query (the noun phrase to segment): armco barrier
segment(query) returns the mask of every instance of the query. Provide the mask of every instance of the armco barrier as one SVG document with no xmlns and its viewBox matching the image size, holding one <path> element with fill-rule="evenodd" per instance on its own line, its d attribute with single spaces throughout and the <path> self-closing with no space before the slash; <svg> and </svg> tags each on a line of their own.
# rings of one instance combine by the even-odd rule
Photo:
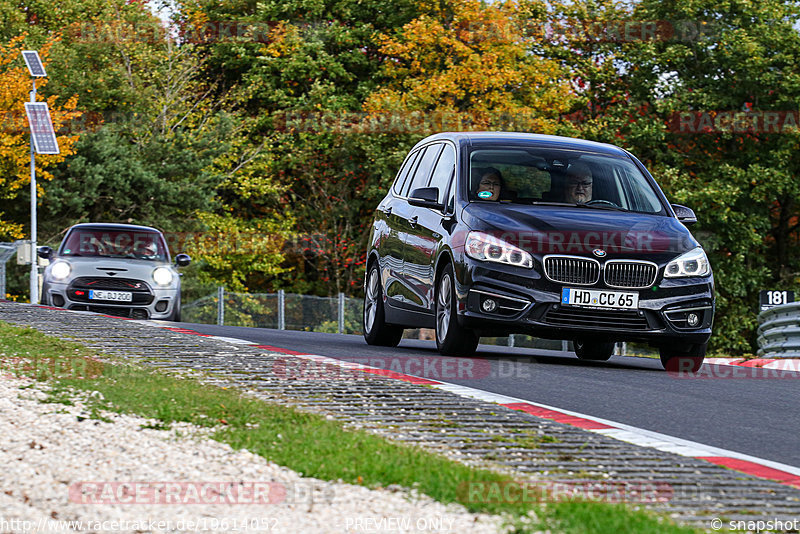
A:
<svg viewBox="0 0 800 534">
<path fill-rule="evenodd" d="M 800 358 L 800 302 L 775 306 L 759 314 L 758 340 L 759 348 L 757 354 L 763 358 Z"/>
</svg>

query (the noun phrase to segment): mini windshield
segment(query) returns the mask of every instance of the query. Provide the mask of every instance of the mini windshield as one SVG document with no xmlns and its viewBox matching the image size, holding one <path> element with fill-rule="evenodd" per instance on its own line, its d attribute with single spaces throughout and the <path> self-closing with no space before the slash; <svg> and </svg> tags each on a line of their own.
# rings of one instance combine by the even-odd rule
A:
<svg viewBox="0 0 800 534">
<path fill-rule="evenodd" d="M 627 157 L 573 149 L 555 148 L 501 147 L 477 147 L 470 152 L 469 197 L 471 201 L 526 203 L 531 204 L 560 204 L 573 206 L 661 214 L 666 213 L 658 196 L 638 167 Z"/>
<path fill-rule="evenodd" d="M 160 233 L 148 231 L 111 230 L 101 229 L 77 228 L 70 231 L 60 250 L 59 256 L 104 257 L 127 258 L 156 261 L 169 261 L 169 255 L 163 238 Z"/>
</svg>

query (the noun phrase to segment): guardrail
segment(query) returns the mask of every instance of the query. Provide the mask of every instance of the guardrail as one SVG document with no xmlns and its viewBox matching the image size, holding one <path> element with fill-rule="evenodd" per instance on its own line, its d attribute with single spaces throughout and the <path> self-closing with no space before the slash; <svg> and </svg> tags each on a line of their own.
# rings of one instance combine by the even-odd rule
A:
<svg viewBox="0 0 800 534">
<path fill-rule="evenodd" d="M 757 332 L 759 349 L 757 353 L 759 357 L 768 358 L 800 358 L 800 302 L 775 306 L 760 313 L 758 317 L 759 325 Z"/>
</svg>

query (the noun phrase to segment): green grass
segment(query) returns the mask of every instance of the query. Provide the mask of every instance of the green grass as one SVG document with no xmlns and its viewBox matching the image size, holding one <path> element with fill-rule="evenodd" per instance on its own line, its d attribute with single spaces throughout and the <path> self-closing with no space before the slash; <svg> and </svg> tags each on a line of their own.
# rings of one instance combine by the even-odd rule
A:
<svg viewBox="0 0 800 534">
<path fill-rule="evenodd" d="M 459 502 L 472 512 L 508 514 L 519 533 L 548 528 L 555 532 L 605 533 L 614 531 L 660 533 L 693 532 L 655 514 L 600 502 L 559 502 L 545 504 L 499 499 L 482 499 L 468 493 L 470 483 L 491 487 L 514 481 L 510 477 L 490 471 L 472 468 L 415 447 L 394 443 L 367 432 L 346 430 L 338 423 L 317 415 L 243 396 L 237 390 L 205 385 L 193 379 L 179 378 L 146 368 L 110 363 L 114 358 L 104 357 L 105 363 L 98 362 L 91 350 L 71 342 L 54 339 L 31 329 L 18 328 L 0 322 L 0 361 L 10 361 L 37 378 L 51 381 L 51 402 L 70 403 L 70 390 L 99 391 L 103 396 L 86 397 L 92 417 L 97 417 L 104 410 L 135 414 L 156 421 L 146 426 L 153 428 L 168 428 L 172 422 L 186 422 L 213 429 L 212 438 L 231 445 L 235 449 L 244 448 L 307 476 L 375 487 L 385 487 L 393 484 L 415 489 L 443 503 Z M 533 447 L 549 438 L 524 434 L 515 438 Z M 529 525 L 523 519 L 532 509 L 539 519 Z M 18 365 L 22 360 L 31 362 L 26 368 Z"/>
</svg>

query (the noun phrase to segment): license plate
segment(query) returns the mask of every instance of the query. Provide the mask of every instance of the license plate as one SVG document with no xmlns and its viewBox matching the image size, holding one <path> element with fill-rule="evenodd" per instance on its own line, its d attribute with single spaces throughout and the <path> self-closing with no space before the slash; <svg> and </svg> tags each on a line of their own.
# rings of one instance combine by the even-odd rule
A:
<svg viewBox="0 0 800 534">
<path fill-rule="evenodd" d="M 132 292 L 96 290 L 89 290 L 89 300 L 101 300 L 123 302 L 132 302 Z"/>
<path fill-rule="evenodd" d="M 566 304 L 583 307 L 626 309 L 638 309 L 638 293 L 623 292 L 599 290 L 574 288 L 562 288 L 562 304 Z"/>
</svg>

